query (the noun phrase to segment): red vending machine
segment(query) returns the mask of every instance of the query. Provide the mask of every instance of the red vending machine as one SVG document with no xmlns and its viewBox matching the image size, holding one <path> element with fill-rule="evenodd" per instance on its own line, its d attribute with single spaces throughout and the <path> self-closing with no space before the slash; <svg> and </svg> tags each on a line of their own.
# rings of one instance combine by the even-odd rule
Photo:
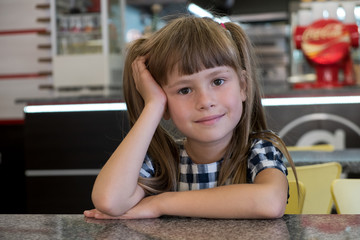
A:
<svg viewBox="0 0 360 240">
<path fill-rule="evenodd" d="M 346 18 L 341 22 L 337 17 L 336 11 L 340 5 L 336 2 L 313 2 L 311 12 L 308 16 L 312 18 L 306 25 L 299 24 L 294 28 L 293 37 L 294 45 L 296 49 L 301 49 L 307 62 L 315 69 L 316 76 L 316 80 L 312 82 L 300 83 L 294 84 L 294 88 L 328 88 L 355 85 L 356 83 L 351 55 L 351 48 L 357 48 L 359 45 L 359 36 L 358 27 L 355 21 L 354 12 L 354 8 L 348 7 L 344 7 L 344 9 L 349 8 L 346 13 Z M 328 15 L 324 19 L 324 10 Z M 347 5 L 344 1 L 341 5 Z"/>
</svg>

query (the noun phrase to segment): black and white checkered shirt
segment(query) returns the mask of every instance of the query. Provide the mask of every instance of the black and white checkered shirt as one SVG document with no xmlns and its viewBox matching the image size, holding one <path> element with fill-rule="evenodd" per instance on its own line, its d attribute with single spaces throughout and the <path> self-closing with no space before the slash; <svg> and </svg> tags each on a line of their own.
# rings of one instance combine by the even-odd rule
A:
<svg viewBox="0 0 360 240">
<path fill-rule="evenodd" d="M 185 149 L 183 144 L 180 144 L 180 167 L 179 165 L 180 173 L 180 180 L 178 184 L 178 191 L 196 190 L 216 187 L 219 173 L 222 163 L 222 159 L 216 162 L 208 164 L 196 164 L 192 162 Z M 283 155 L 271 142 L 259 139 L 256 139 L 253 143 L 251 147 L 248 162 L 247 174 L 248 178 L 248 183 L 253 183 L 257 174 L 267 168 L 276 168 L 283 172 L 287 176 L 287 169 L 283 162 Z M 147 155 L 140 172 L 140 176 L 146 178 L 154 176 L 155 171 L 151 160 Z"/>
</svg>

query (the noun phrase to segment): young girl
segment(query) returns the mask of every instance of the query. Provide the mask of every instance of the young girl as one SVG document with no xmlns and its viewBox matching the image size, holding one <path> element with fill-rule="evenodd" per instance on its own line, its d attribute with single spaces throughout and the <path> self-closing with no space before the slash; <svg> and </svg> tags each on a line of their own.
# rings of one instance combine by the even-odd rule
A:
<svg viewBox="0 0 360 240">
<path fill-rule="evenodd" d="M 244 31 L 235 23 L 219 24 L 208 18 L 183 17 L 173 21 L 151 36 L 134 42 L 129 49 L 125 63 L 124 84 L 124 93 L 132 128 L 100 172 L 94 185 L 92 199 L 96 209 L 84 212 L 85 216 L 99 218 L 154 218 L 164 215 L 215 218 L 280 218 L 284 213 L 288 196 L 287 170 L 282 161 L 284 152 L 287 159 L 293 164 L 284 144 L 278 136 L 267 130 L 256 73 L 256 69 L 252 47 Z M 178 140 L 173 139 L 162 124 L 162 119 L 171 120 L 185 138 Z"/>
</svg>

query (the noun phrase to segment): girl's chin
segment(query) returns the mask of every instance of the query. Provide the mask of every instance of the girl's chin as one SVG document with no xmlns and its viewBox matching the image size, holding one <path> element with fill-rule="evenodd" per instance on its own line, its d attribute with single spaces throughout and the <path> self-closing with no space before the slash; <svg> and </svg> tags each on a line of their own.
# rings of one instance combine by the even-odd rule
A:
<svg viewBox="0 0 360 240">
<path fill-rule="evenodd" d="M 208 135 L 201 134 L 195 135 L 197 134 L 187 135 L 187 140 L 189 143 L 194 142 L 207 144 L 206 143 L 210 144 L 219 143 L 220 143 L 223 141 L 227 142 L 225 143 L 227 144 L 231 138 L 232 134 L 231 132 L 231 134 L 221 135 L 216 134 Z"/>
</svg>

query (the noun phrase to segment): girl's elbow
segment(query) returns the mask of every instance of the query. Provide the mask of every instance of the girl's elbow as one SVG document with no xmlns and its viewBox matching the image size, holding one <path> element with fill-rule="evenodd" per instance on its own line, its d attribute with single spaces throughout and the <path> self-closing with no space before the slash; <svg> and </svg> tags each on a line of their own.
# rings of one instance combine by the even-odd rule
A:
<svg viewBox="0 0 360 240">
<path fill-rule="evenodd" d="M 96 209 L 102 213 L 103 213 L 110 216 L 119 216 L 125 213 L 126 211 L 123 210 L 119 204 L 115 204 L 113 200 L 110 198 L 106 196 L 102 197 L 93 195 L 92 197 L 92 201 Z"/>
<path fill-rule="evenodd" d="M 284 215 L 286 207 L 286 202 L 280 201 L 281 200 L 278 200 L 270 202 L 269 203 L 268 205 L 267 203 L 263 210 L 264 218 L 273 219 L 280 218 Z"/>
<path fill-rule="evenodd" d="M 273 219 L 280 218 L 285 214 L 286 207 L 287 203 L 287 191 L 279 191 L 271 189 L 265 196 L 266 196 L 263 200 L 261 205 L 263 206 L 264 217 Z"/>
<path fill-rule="evenodd" d="M 265 218 L 274 219 L 280 218 L 284 215 L 285 211 L 285 208 L 281 207 L 274 207 L 270 208 L 266 211 Z"/>
</svg>

